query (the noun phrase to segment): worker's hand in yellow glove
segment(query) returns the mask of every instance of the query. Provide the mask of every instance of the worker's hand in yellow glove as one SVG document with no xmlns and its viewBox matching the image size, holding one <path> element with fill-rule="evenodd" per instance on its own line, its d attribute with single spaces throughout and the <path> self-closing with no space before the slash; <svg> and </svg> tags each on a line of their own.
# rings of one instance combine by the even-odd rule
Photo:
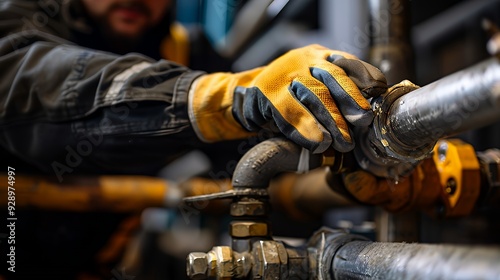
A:
<svg viewBox="0 0 500 280">
<path fill-rule="evenodd" d="M 248 137 L 254 132 L 264 129 L 279 132 L 296 143 L 316 153 L 322 152 L 331 146 L 342 153 L 352 150 L 354 146 L 349 125 L 360 126 L 370 125 L 373 117 L 370 105 L 366 98 L 377 96 L 387 90 L 386 79 L 378 69 L 347 53 L 331 50 L 318 45 L 312 45 L 302 48 L 293 50 L 283 55 L 266 66 L 241 73 L 217 73 L 202 76 L 195 81 L 190 91 L 189 102 L 190 119 L 197 134 L 204 141 L 211 142 Z"/>
</svg>

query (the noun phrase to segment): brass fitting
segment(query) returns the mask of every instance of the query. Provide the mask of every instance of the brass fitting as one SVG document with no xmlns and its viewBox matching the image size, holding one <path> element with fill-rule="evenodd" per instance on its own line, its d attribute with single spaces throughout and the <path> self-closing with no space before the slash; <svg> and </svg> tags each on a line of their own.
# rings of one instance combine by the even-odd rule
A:
<svg viewBox="0 0 500 280">
<path fill-rule="evenodd" d="M 254 199 L 249 199 L 251 200 L 243 201 L 239 201 L 231 204 L 230 210 L 230 214 L 234 217 L 251 216 L 263 216 L 267 214 L 267 208 L 266 204 L 262 201 L 261 201 Z"/>
<path fill-rule="evenodd" d="M 232 248 L 225 246 L 217 246 L 212 248 L 212 250 L 207 253 L 197 252 L 190 253 L 187 258 L 187 264 L 186 268 L 187 276 L 191 279 L 199 280 L 203 279 L 207 279 L 210 277 L 216 277 L 216 279 L 231 279 L 234 273 L 233 255 Z"/>
<path fill-rule="evenodd" d="M 265 237 L 269 235 L 268 224 L 264 222 L 250 221 L 235 221 L 230 224 L 230 236 L 240 238 L 257 237 Z"/>
<path fill-rule="evenodd" d="M 191 279 L 197 280 L 200 279 L 207 279 L 209 275 L 209 267 L 208 254 L 200 252 L 193 252 L 188 255 L 187 260 L 187 265 L 186 270 L 187 276 Z"/>
<path fill-rule="evenodd" d="M 230 279 L 233 275 L 234 268 L 233 259 L 233 253 L 231 248 L 227 246 L 217 246 L 213 248 L 211 252 L 214 253 L 216 261 L 216 275 L 217 279 Z"/>
<path fill-rule="evenodd" d="M 251 251 L 243 252 L 234 252 L 230 247 L 224 246 L 217 246 L 207 253 L 190 253 L 187 258 L 187 274 L 190 279 L 203 279 L 214 278 L 218 280 L 236 278 L 263 279 L 288 279 L 288 276 L 295 276 L 300 275 L 293 271 L 290 272 L 288 266 L 288 254 L 284 244 L 278 241 L 270 240 L 260 240 L 253 243 Z M 295 279 L 306 279 L 300 277 Z"/>
<path fill-rule="evenodd" d="M 252 269 L 252 273 L 255 279 L 260 279 L 268 280 L 275 279 L 287 279 L 287 271 L 288 257 L 287 252 L 284 246 L 281 242 L 270 240 L 261 240 L 253 243 L 253 249 L 252 254 L 255 259 L 254 265 Z"/>
</svg>

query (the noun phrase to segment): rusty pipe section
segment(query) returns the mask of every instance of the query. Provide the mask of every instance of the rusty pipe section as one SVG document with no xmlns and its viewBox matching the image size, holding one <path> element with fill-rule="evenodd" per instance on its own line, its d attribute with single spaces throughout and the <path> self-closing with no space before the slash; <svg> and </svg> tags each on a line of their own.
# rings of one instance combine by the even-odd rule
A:
<svg viewBox="0 0 500 280">
<path fill-rule="evenodd" d="M 281 138 L 273 138 L 260 143 L 254 147 L 243 156 L 238 163 L 235 170 L 232 183 L 234 188 L 259 188 L 263 189 L 268 187 L 271 179 L 277 174 L 281 172 L 304 172 L 318 167 L 323 164 L 323 155 L 313 154 L 288 140 Z"/>
</svg>

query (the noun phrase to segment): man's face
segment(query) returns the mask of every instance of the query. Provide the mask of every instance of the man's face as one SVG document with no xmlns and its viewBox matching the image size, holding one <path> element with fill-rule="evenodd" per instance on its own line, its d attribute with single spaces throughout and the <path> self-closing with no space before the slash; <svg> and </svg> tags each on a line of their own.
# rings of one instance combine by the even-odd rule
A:
<svg viewBox="0 0 500 280">
<path fill-rule="evenodd" d="M 138 39 L 148 29 L 158 24 L 165 14 L 170 4 L 170 0 L 82 0 L 83 3 L 90 16 L 101 25 L 106 32 L 112 32 L 111 36 L 122 37 L 131 40 Z"/>
</svg>

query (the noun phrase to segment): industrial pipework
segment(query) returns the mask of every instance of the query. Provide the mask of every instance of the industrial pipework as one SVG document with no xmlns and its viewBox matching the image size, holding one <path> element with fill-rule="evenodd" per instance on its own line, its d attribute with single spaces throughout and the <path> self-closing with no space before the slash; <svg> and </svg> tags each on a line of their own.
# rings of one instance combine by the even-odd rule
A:
<svg viewBox="0 0 500 280">
<path fill-rule="evenodd" d="M 395 178 L 408 173 L 416 163 L 429 156 L 434 146 L 439 139 L 472 129 L 484 126 L 500 119 L 500 64 L 498 58 L 494 57 L 481 63 L 443 78 L 430 84 L 420 88 L 407 81 L 401 83 L 394 86 L 385 94 L 373 100 L 372 105 L 375 116 L 372 126 L 356 132 L 357 146 L 355 152 L 358 162 L 362 168 L 382 177 Z"/>
<path fill-rule="evenodd" d="M 231 214 L 234 220 L 229 226 L 233 246 L 215 246 L 209 253 L 192 253 L 188 256 L 187 273 L 193 279 L 215 278 L 220 279 L 240 278 L 251 279 L 327 279 L 397 279 L 409 277 L 424 279 L 463 279 L 472 276 L 484 279 L 498 279 L 500 275 L 500 248 L 388 243 L 375 243 L 360 237 L 337 231 L 323 230 L 314 235 L 307 244 L 299 248 L 294 248 L 272 239 L 272 230 L 268 222 L 269 204 L 267 188 L 272 177 L 281 172 L 304 172 L 323 165 L 331 166 L 334 172 L 343 172 L 346 165 L 351 165 L 344 158 L 353 158 L 339 153 L 327 155 L 315 155 L 284 139 L 271 139 L 256 146 L 243 156 L 236 168 L 232 182 L 234 189 L 225 192 L 185 198 L 186 202 L 227 198 L 232 199 Z M 385 94 L 371 101 L 376 118 L 370 127 L 356 133 L 357 145 L 354 154 L 359 166 L 377 175 L 395 179 L 408 173 L 423 159 L 430 156 L 436 143 L 440 138 L 485 125 L 500 118 L 500 63 L 494 58 L 430 84 L 419 89 L 407 80 L 393 87 Z M 494 151 L 492 155 L 480 155 L 483 175 L 479 181 L 480 164 L 474 164 L 475 168 L 458 170 L 456 176 L 452 173 L 440 174 L 444 193 L 448 190 L 450 209 L 470 211 L 478 199 L 479 191 L 475 191 L 474 199 L 464 207 L 452 208 L 460 203 L 459 195 L 469 193 L 463 185 L 448 186 L 450 177 L 474 175 L 474 189 L 486 187 L 487 192 L 498 193 L 498 178 L 492 175 L 498 166 L 492 158 L 498 158 L 499 152 Z M 464 153 L 478 162 L 477 156 L 471 155 L 467 146 L 457 142 L 443 142 L 433 151 L 438 165 L 450 160 L 464 160 Z"/>
</svg>

